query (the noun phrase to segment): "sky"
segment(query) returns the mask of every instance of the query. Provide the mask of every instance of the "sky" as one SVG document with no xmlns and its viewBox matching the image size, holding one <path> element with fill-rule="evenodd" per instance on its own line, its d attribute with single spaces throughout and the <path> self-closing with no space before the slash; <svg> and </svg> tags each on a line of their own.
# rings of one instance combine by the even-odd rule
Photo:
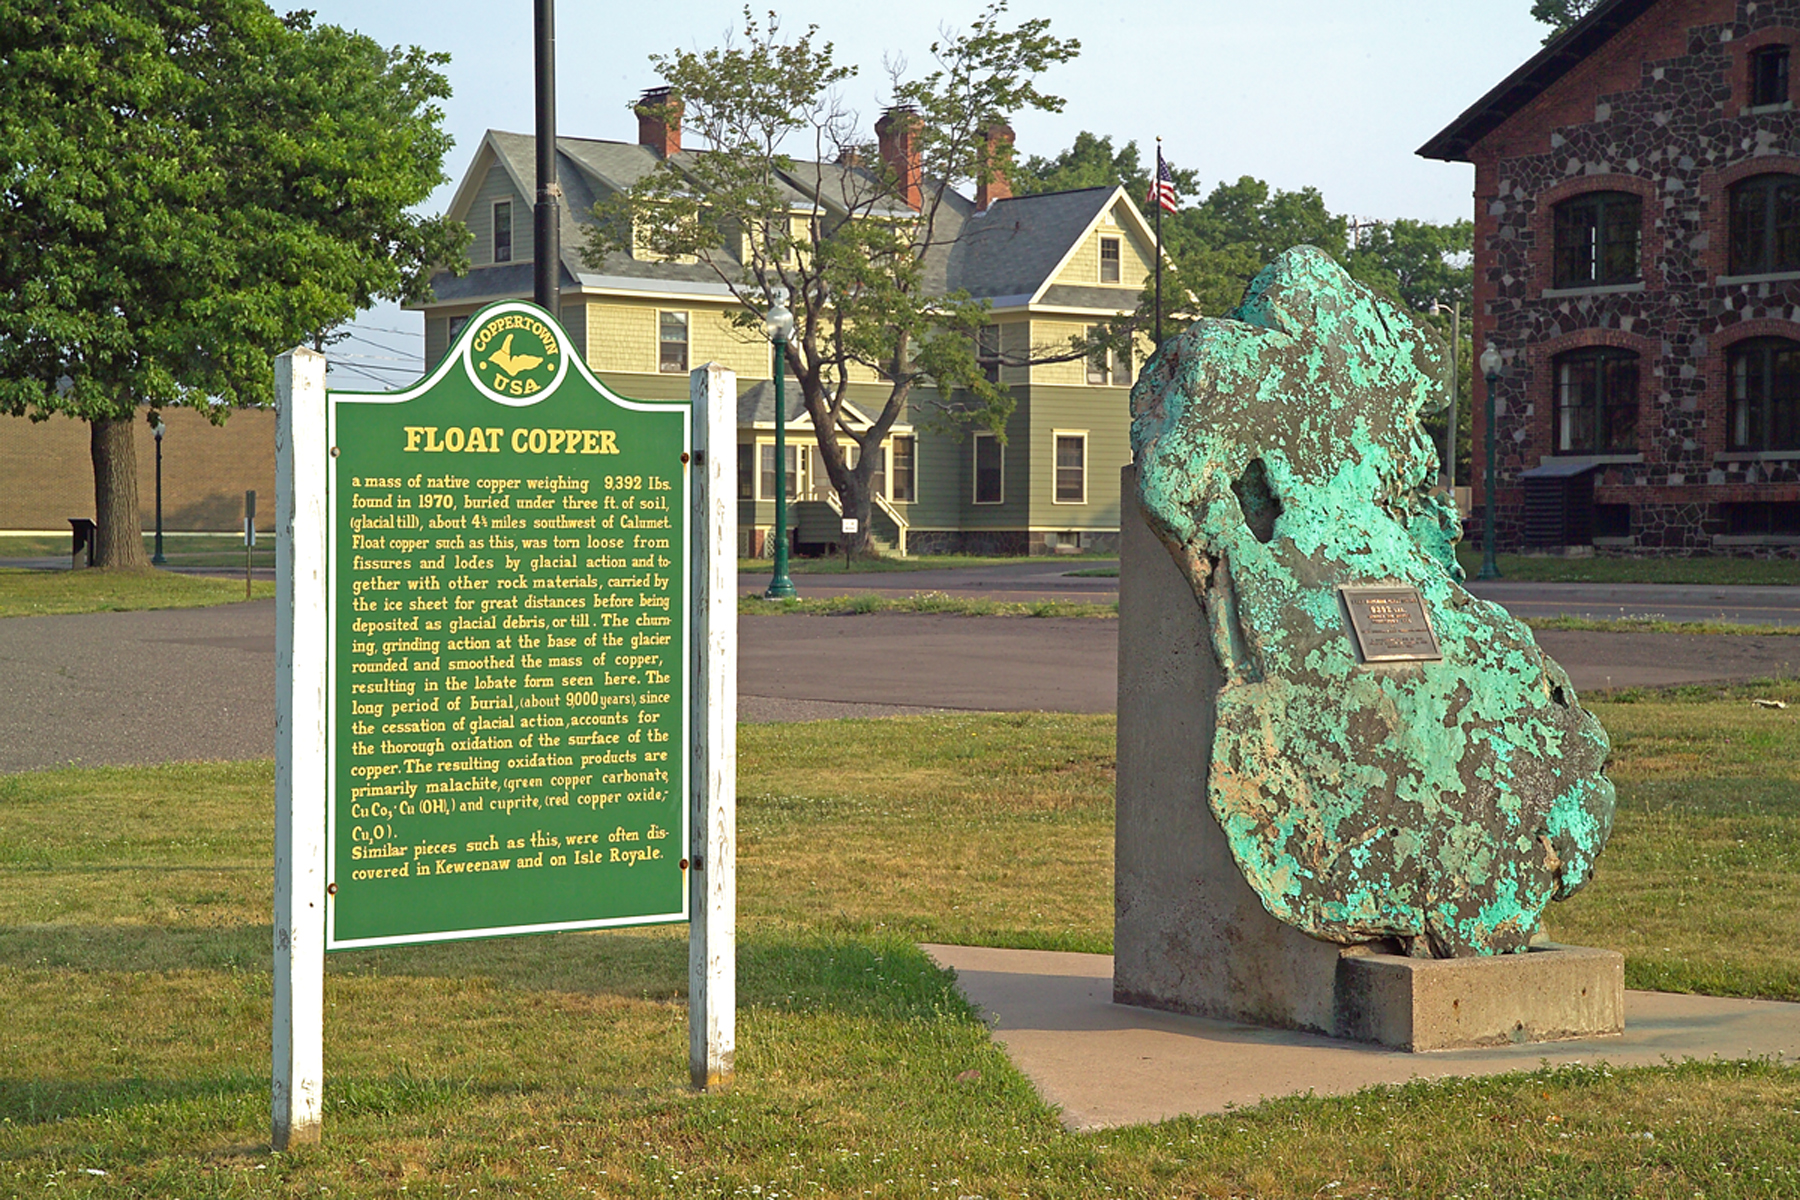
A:
<svg viewBox="0 0 1800 1200">
<path fill-rule="evenodd" d="M 1052 33 L 1081 41 L 1079 57 L 1046 73 L 1039 85 L 1067 101 L 1062 113 L 1021 113 L 1013 118 L 1020 156 L 1055 155 L 1084 130 L 1138 143 L 1148 159 L 1159 135 L 1171 163 L 1198 172 L 1205 188 L 1249 174 L 1281 189 L 1319 188 L 1330 211 L 1367 219 L 1415 218 L 1442 222 L 1471 216 L 1472 167 L 1418 159 L 1416 149 L 1539 49 L 1546 28 L 1529 17 L 1530 0 L 1261 0 L 1145 0 L 1132 4 L 1032 0 L 1015 5 L 1007 21 L 1047 16 Z M 445 124 L 457 143 L 446 163 L 447 183 L 427 202 L 426 211 L 442 212 L 488 128 L 528 133 L 533 129 L 532 3 L 525 0 L 305 0 L 322 22 L 358 29 L 386 45 L 416 45 L 450 54 Z M 743 5 L 693 0 L 625 4 L 565 1 L 557 6 L 558 130 L 560 135 L 629 140 L 637 135 L 629 104 L 658 81 L 650 55 L 719 45 L 742 26 Z M 870 127 L 888 98 L 886 61 L 903 60 L 912 76 L 930 70 L 929 44 L 945 29 L 966 28 L 982 0 L 867 4 L 800 0 L 780 6 L 781 27 L 794 34 L 815 23 L 841 62 L 859 67 L 842 96 Z M 385 304 L 358 320 L 355 337 L 335 348 L 332 386 L 359 389 L 398 385 L 422 368 L 423 317 Z"/>
</svg>

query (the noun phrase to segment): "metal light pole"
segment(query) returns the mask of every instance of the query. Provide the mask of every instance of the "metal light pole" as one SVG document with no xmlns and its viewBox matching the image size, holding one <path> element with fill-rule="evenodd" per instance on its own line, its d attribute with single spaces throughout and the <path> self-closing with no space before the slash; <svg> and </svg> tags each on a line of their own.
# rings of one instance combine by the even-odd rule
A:
<svg viewBox="0 0 1800 1200">
<path fill-rule="evenodd" d="M 159 419 L 153 428 L 156 449 L 155 494 L 155 525 L 154 552 L 150 562 L 156 565 L 163 565 L 166 561 L 164 555 L 162 486 L 163 442 L 166 429 L 165 424 Z"/>
<path fill-rule="evenodd" d="M 561 265 L 559 239 L 561 189 L 557 178 L 556 145 L 554 0 L 534 0 L 536 199 L 534 209 L 534 300 L 560 321 L 559 290 Z"/>
<path fill-rule="evenodd" d="M 1460 379 L 1459 362 L 1460 338 L 1460 297 L 1452 304 L 1453 328 L 1450 349 L 1450 375 L 1448 425 L 1444 443 L 1443 464 L 1446 489 L 1454 504 L 1455 498 L 1455 464 L 1458 429 Z M 1442 312 L 1442 306 L 1434 302 L 1431 311 L 1435 314 Z"/>
<path fill-rule="evenodd" d="M 789 555 L 787 530 L 786 477 L 785 456 L 786 440 L 785 433 L 786 417 L 784 391 L 786 345 L 795 325 L 793 314 L 786 308 L 787 288 L 773 288 L 771 305 L 765 317 L 764 330 L 774 341 L 775 435 L 775 543 L 773 572 L 770 586 L 764 594 L 765 599 L 785 599 L 794 597 L 797 593 L 789 576 Z"/>
<path fill-rule="evenodd" d="M 1484 493 L 1483 563 L 1477 578 L 1483 580 L 1502 578 L 1495 559 L 1496 485 L 1496 407 L 1495 388 L 1501 374 L 1502 357 L 1493 344 L 1489 343 L 1480 356 L 1479 363 L 1486 382 L 1485 403 L 1485 435 L 1486 457 Z"/>
</svg>

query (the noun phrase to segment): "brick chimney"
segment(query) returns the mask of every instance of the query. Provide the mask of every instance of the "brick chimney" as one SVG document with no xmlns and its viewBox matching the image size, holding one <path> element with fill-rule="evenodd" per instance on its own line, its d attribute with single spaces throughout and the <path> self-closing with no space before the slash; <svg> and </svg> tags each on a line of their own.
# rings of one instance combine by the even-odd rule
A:
<svg viewBox="0 0 1800 1200">
<path fill-rule="evenodd" d="M 985 141 L 982 166 L 987 178 L 977 182 L 976 211 L 985 212 L 993 202 L 1013 198 L 1006 167 L 1015 135 L 1011 126 L 1003 121 L 996 121 L 985 130 Z"/>
<path fill-rule="evenodd" d="M 681 150 L 681 123 L 682 107 L 680 102 L 672 99 L 672 89 L 666 85 L 646 90 L 633 106 L 638 119 L 638 143 L 654 151 L 665 159 Z"/>
<path fill-rule="evenodd" d="M 913 106 L 896 106 L 888 109 L 875 125 L 881 159 L 895 177 L 899 197 L 910 207 L 918 211 L 922 206 L 922 186 L 919 138 L 919 120 Z"/>
</svg>

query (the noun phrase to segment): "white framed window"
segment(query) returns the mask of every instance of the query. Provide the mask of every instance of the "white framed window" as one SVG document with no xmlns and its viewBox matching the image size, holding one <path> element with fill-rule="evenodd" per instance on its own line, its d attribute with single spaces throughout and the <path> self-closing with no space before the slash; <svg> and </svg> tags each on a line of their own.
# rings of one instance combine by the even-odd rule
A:
<svg viewBox="0 0 1800 1200">
<path fill-rule="evenodd" d="M 660 373 L 684 373 L 688 372 L 689 348 L 689 313 L 680 311 L 660 311 L 658 315 L 658 369 Z"/>
<path fill-rule="evenodd" d="M 1132 356 L 1129 343 L 1110 351 L 1104 348 L 1097 348 L 1085 361 L 1086 382 L 1091 385 L 1129 386 L 1132 382 Z M 1090 340 L 1096 339 L 1102 334 L 1101 326 L 1088 326 L 1086 333 Z"/>
<path fill-rule="evenodd" d="M 737 498 L 741 500 L 754 500 L 756 496 L 756 448 L 753 444 L 739 442 L 737 446 Z"/>
<path fill-rule="evenodd" d="M 994 433 L 978 432 L 973 435 L 973 493 L 972 500 L 974 504 L 999 504 L 1004 502 L 1004 464 L 1003 445 Z"/>
<path fill-rule="evenodd" d="M 897 502 L 912 502 L 916 500 L 916 439 L 912 436 L 894 436 L 890 444 L 890 500 Z"/>
<path fill-rule="evenodd" d="M 1122 282 L 1122 261 L 1121 238 L 1102 236 L 1099 241 L 1099 283 L 1116 283 Z"/>
<path fill-rule="evenodd" d="M 448 335 L 450 339 L 454 340 L 466 326 L 470 318 L 467 314 L 459 316 L 453 316 L 448 319 Z"/>
<path fill-rule="evenodd" d="M 801 476 L 811 456 L 802 454 L 794 438 L 790 435 L 784 443 L 785 477 L 783 481 L 786 498 L 791 502 L 797 500 L 805 489 Z M 757 476 L 756 499 L 760 501 L 773 501 L 776 494 L 775 446 L 772 440 L 758 440 L 757 459 L 759 467 Z"/>
<path fill-rule="evenodd" d="M 989 382 L 998 383 L 1000 379 L 1001 357 L 1001 334 L 1000 327 L 997 323 L 980 326 L 976 343 L 976 357 L 985 377 Z"/>
<path fill-rule="evenodd" d="M 1087 431 L 1058 431 L 1053 435 L 1053 502 L 1057 504 L 1086 504 L 1086 457 Z"/>
<path fill-rule="evenodd" d="M 513 238 L 512 217 L 512 202 L 507 200 L 495 202 L 492 207 L 492 238 L 493 260 L 496 263 L 512 261 Z"/>
</svg>

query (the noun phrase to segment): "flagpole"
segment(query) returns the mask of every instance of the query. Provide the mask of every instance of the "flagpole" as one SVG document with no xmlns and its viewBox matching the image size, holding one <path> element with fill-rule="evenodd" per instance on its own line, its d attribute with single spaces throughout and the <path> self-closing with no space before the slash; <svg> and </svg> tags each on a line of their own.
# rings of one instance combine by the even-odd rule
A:
<svg viewBox="0 0 1800 1200">
<path fill-rule="evenodd" d="M 1157 167 L 1153 182 L 1155 238 L 1155 297 L 1154 344 L 1156 349 L 1160 349 L 1163 339 L 1162 327 L 1163 313 L 1162 286 L 1162 252 L 1161 217 L 1163 209 L 1160 190 L 1163 166 L 1162 149 L 1162 139 L 1157 136 Z"/>
</svg>

